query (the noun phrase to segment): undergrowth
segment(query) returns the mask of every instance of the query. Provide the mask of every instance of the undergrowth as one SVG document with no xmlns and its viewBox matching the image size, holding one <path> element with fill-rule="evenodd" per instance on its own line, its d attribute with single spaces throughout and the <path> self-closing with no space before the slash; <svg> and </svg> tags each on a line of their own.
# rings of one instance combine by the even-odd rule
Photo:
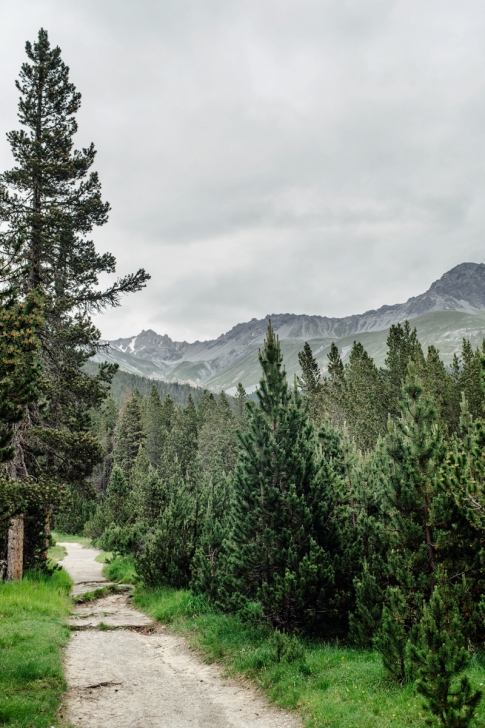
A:
<svg viewBox="0 0 485 728">
<path fill-rule="evenodd" d="M 115 556 L 117 557 L 107 560 L 103 569 L 103 575 L 111 581 L 128 584 L 134 584 L 138 581 L 133 558 L 129 557 Z"/>
<path fill-rule="evenodd" d="M 58 570 L 50 574 L 31 571 L 27 572 L 22 582 L 0 583 L 0 724 L 12 728 L 48 728 L 55 724 L 56 715 L 62 695 L 66 687 L 63 675 L 61 649 L 68 640 L 69 631 L 64 622 L 70 611 L 71 602 L 68 596 L 72 583 L 66 571 Z"/>
<path fill-rule="evenodd" d="M 333 644 L 287 637 L 274 632 L 263 626 L 249 624 L 236 615 L 222 613 L 213 607 L 204 596 L 197 596 L 188 591 L 168 588 L 148 589 L 139 584 L 134 593 L 133 603 L 154 619 L 169 625 L 174 632 L 184 635 L 205 661 L 222 663 L 228 676 L 243 675 L 255 682 L 277 705 L 288 710 L 296 710 L 303 716 L 307 728 L 424 728 L 428 716 L 412 684 L 401 686 L 387 679 L 380 656 L 376 652 Z M 476 655 L 468 672 L 474 688 L 485 683 L 485 663 Z M 117 574 L 132 570 L 132 560 L 116 559 Z M 485 703 L 479 706 L 476 726 L 485 725 Z M 114 579 L 114 573 L 108 564 L 107 573 L 110 579 Z"/>
<path fill-rule="evenodd" d="M 53 530 L 52 535 L 56 542 L 79 543 L 86 547 L 92 547 L 92 543 L 91 539 L 83 536 L 78 536 L 70 534 L 67 534 Z"/>
</svg>

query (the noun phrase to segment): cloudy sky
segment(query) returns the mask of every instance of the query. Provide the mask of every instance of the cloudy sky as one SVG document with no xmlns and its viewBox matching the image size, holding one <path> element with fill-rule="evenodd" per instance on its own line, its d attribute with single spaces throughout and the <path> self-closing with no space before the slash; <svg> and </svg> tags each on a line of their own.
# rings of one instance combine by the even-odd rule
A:
<svg viewBox="0 0 485 728">
<path fill-rule="evenodd" d="M 24 59 L 24 43 L 45 26 L 71 70 L 71 77 L 83 96 L 77 144 L 95 143 L 98 153 L 96 165 L 112 210 L 109 224 L 94 233 L 98 248 L 116 254 L 119 274 L 145 267 L 153 276 L 146 290 L 126 299 L 122 307 L 96 320 L 106 338 L 131 335 L 149 327 L 178 340 L 212 339 L 239 322 L 271 313 L 286 312 L 341 316 L 400 301 L 422 292 L 448 269 L 463 261 L 485 262 L 485 4 L 479 0 L 185 0 L 0 0 L 0 168 L 13 164 L 4 133 L 17 126 L 15 78 Z"/>
</svg>

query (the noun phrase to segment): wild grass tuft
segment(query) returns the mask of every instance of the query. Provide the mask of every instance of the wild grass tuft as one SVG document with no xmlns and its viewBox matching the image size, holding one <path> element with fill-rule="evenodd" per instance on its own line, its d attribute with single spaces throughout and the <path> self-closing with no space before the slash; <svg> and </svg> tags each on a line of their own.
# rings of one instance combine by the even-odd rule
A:
<svg viewBox="0 0 485 728">
<path fill-rule="evenodd" d="M 67 534 L 53 530 L 52 535 L 56 542 L 79 543 L 86 547 L 93 547 L 91 539 L 83 536 L 78 536 L 70 534 Z"/>
<path fill-rule="evenodd" d="M 63 619 L 69 614 L 71 602 L 68 596 L 72 583 L 66 572 L 57 569 L 51 575 L 29 571 L 22 582 L 0 583 L 0 724 L 14 728 L 48 728 L 54 724 L 61 697 L 66 687 L 62 669 L 61 650 L 70 635 Z"/>
<path fill-rule="evenodd" d="M 116 556 L 115 558 L 107 560 L 103 569 L 103 575 L 111 581 L 127 584 L 135 584 L 137 581 L 137 576 L 134 561 L 132 557 L 128 557 Z"/>
<path fill-rule="evenodd" d="M 67 555 L 67 551 L 65 547 L 61 546 L 56 543 L 56 544 L 50 547 L 48 551 L 48 556 L 50 560 L 57 562 L 63 560 L 66 555 Z"/>
</svg>

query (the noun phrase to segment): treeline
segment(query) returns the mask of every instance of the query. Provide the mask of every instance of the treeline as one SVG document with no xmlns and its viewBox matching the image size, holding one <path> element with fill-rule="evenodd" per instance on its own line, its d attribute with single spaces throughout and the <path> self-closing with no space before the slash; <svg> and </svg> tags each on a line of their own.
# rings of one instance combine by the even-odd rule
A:
<svg viewBox="0 0 485 728">
<path fill-rule="evenodd" d="M 448 671 L 448 688 L 439 687 L 441 707 L 471 719 L 477 698 L 466 679 L 453 698 L 452 677 L 467 665 L 469 646 L 481 647 L 484 639 L 485 594 L 485 425 L 483 421 L 483 354 L 464 341 L 462 352 L 448 371 L 432 346 L 424 357 L 415 333 L 407 323 L 390 328 L 386 368 L 379 370 L 360 344 L 354 344 L 348 364 L 343 365 L 337 347 L 331 347 L 327 378 L 322 377 L 308 343 L 301 353 L 302 376 L 291 387 L 286 380 L 279 343 L 270 326 L 260 358 L 262 373 L 257 403 L 248 401 L 241 384 L 232 410 L 225 396 L 204 393 L 197 408 L 191 398 L 185 408 L 177 408 L 169 396 L 161 401 L 154 387 L 147 399 L 136 392 L 104 427 L 112 444 L 111 473 L 94 514 L 84 528 L 105 549 L 133 555 L 138 573 L 148 585 L 187 586 L 248 619 L 268 621 L 277 630 L 340 640 L 379 649 L 390 674 L 400 681 L 419 673 L 428 690 L 439 665 Z"/>
<path fill-rule="evenodd" d="M 203 392 L 202 388 L 197 388 L 187 384 L 183 384 L 176 382 L 168 382 L 151 379 L 124 371 L 118 370 L 113 377 L 110 386 L 110 394 L 118 409 L 122 406 L 126 398 L 127 391 L 132 391 L 136 390 L 145 397 L 149 395 L 152 388 L 155 387 L 159 395 L 162 399 L 169 395 L 176 406 L 186 406 L 189 395 L 191 395 L 194 402 L 198 404 Z M 85 363 L 84 370 L 94 377 L 98 371 L 98 365 L 91 361 Z"/>
<path fill-rule="evenodd" d="M 328 419 L 341 431 L 346 427 L 349 436 L 360 450 L 367 453 L 376 445 L 378 438 L 386 435 L 388 416 L 399 417 L 402 394 L 402 384 L 406 380 L 409 360 L 413 361 L 424 392 L 432 398 L 441 424 L 449 435 L 458 432 L 460 424 L 462 393 L 466 398 L 470 413 L 476 418 L 484 415 L 485 394 L 483 384 L 483 350 L 474 350 L 469 341 L 464 340 L 460 357 L 455 353 L 451 366 L 446 368 L 435 346 L 429 346 L 425 355 L 418 339 L 416 329 L 411 329 L 409 321 L 391 326 L 387 342 L 387 354 L 384 368 L 378 368 L 361 343 L 354 342 L 345 367 L 336 345 L 332 344 L 328 357 L 328 376 L 323 379 L 308 343 L 299 356 L 302 374 L 299 381 L 302 391 L 310 397 L 310 412 L 315 423 L 319 425 Z"/>
</svg>

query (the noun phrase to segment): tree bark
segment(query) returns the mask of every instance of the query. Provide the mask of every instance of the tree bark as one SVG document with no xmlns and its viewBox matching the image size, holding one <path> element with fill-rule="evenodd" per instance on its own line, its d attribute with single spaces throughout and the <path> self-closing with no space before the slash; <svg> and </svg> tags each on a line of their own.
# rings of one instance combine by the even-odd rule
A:
<svg viewBox="0 0 485 728">
<path fill-rule="evenodd" d="M 45 537 L 45 547 L 44 558 L 47 562 L 48 556 L 48 551 L 50 544 L 50 507 L 51 506 L 47 505 L 45 511 L 44 533 Z"/>
<path fill-rule="evenodd" d="M 24 516 L 21 515 L 11 520 L 8 536 L 7 576 L 7 579 L 11 580 L 20 581 L 23 575 L 23 552 L 24 530 Z"/>
<path fill-rule="evenodd" d="M 24 534 L 24 513 L 11 520 L 8 535 L 7 562 L 7 579 L 14 580 L 21 580 L 23 576 Z M 27 426 L 26 416 L 28 417 L 28 411 L 22 420 L 14 425 L 14 430 L 12 443 L 15 447 L 15 455 L 13 460 L 7 464 L 7 470 L 9 477 L 17 481 L 21 481 L 28 477 L 27 469 L 24 457 L 23 442 L 23 434 Z"/>
</svg>

